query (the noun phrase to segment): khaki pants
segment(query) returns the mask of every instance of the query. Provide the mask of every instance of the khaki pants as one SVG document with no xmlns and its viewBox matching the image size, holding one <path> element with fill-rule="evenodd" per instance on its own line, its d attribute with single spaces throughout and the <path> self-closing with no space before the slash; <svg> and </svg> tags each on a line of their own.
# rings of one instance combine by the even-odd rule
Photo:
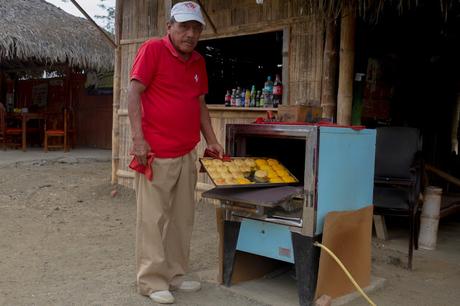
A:
<svg viewBox="0 0 460 306">
<path fill-rule="evenodd" d="M 136 254 L 137 268 L 137 282 L 139 294 L 147 295 L 160 290 L 169 290 L 170 285 L 177 286 L 182 281 L 181 277 L 186 273 L 188 266 L 191 235 L 194 221 L 194 212 L 195 206 L 194 193 L 197 179 L 196 158 L 196 151 L 194 150 L 187 155 L 176 158 L 155 158 L 153 164 L 153 181 L 148 181 L 143 174 L 136 173 L 135 180 L 135 185 L 137 200 Z"/>
</svg>

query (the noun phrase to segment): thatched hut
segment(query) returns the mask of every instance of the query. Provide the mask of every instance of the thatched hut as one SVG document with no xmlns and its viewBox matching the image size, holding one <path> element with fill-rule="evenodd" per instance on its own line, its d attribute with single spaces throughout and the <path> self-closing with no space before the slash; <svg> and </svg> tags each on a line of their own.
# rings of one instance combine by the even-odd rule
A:
<svg viewBox="0 0 460 306">
<path fill-rule="evenodd" d="M 16 1 L 0 0 L 0 102 L 8 102 L 16 108 L 30 107 L 36 98 L 32 96 L 39 91 L 46 101 L 41 101 L 41 106 L 46 105 L 46 111 L 56 111 L 65 106 L 74 108 L 76 125 L 81 127 L 78 139 L 79 144 L 110 148 L 111 144 L 110 134 L 111 128 L 111 105 L 112 95 L 96 96 L 87 96 L 84 89 L 87 72 L 92 71 L 100 73 L 113 71 L 114 55 L 113 47 L 105 41 L 104 37 L 88 20 L 71 15 L 43 0 L 20 0 Z M 46 79 L 42 78 L 44 71 L 47 71 L 56 78 Z M 96 135 L 91 135 L 92 130 L 85 130 L 86 126 L 96 130 Z M 95 107 L 102 113 L 95 116 Z M 47 88 L 47 93 L 43 95 L 43 88 Z M 102 121 L 101 116 L 106 117 Z M 81 122 L 85 118 L 85 124 Z M 95 101 L 99 102 L 96 107 Z"/>
<path fill-rule="evenodd" d="M 0 60 L 0 64 L 2 68 L 22 66 L 27 68 L 27 64 L 33 64 L 32 67 L 40 66 L 45 67 L 60 65 L 67 65 L 75 68 L 95 70 L 113 70 L 113 48 L 105 42 L 101 34 L 85 19 L 71 15 L 43 0 L 22 0 L 16 1 L 0 0 L 0 7 Z"/>
<path fill-rule="evenodd" d="M 340 124 L 363 123 L 373 127 L 379 124 L 412 124 L 436 134 L 430 141 L 440 146 L 441 139 L 445 148 L 442 154 L 436 147 L 432 149 L 433 162 L 445 160 L 441 156 L 450 153 L 450 139 L 451 129 L 456 139 L 456 130 L 453 125 L 458 126 L 458 116 L 451 117 L 459 88 L 451 85 L 460 77 L 453 75 L 458 63 L 458 41 L 460 25 L 458 0 L 422 1 L 409 0 L 391 1 L 378 0 L 374 1 L 347 0 L 341 1 L 291 0 L 287 1 L 275 0 L 256 1 L 252 0 L 218 1 L 200 1 L 206 12 L 208 25 L 202 36 L 202 42 L 209 45 L 247 52 L 254 50 L 261 58 L 266 53 L 278 56 L 275 63 L 280 68 L 275 72 L 281 74 L 284 87 L 283 104 L 306 103 L 322 107 L 324 117 Z M 117 40 L 119 44 L 117 51 L 114 100 L 113 151 L 113 181 L 130 186 L 132 175 L 128 168 L 130 136 L 127 114 L 127 90 L 129 70 L 138 46 L 147 39 L 164 35 L 170 7 L 178 1 L 165 1 L 147 0 L 137 1 L 117 0 Z M 222 142 L 225 122 L 248 122 L 265 113 L 255 109 L 239 110 L 210 105 L 212 121 Z M 224 91 L 220 90 L 208 103 L 223 103 Z M 260 33 L 277 33 L 267 45 Z M 248 36 L 257 42 L 249 46 L 237 38 Z M 431 69 L 437 69 L 445 82 L 427 72 Z M 361 82 L 355 80 L 355 73 L 363 73 L 364 77 Z M 433 78 L 431 84 L 425 84 L 421 76 Z M 433 107 L 433 99 L 442 100 Z M 431 118 L 434 108 L 438 116 Z M 211 91 L 217 84 L 210 84 Z"/>
</svg>

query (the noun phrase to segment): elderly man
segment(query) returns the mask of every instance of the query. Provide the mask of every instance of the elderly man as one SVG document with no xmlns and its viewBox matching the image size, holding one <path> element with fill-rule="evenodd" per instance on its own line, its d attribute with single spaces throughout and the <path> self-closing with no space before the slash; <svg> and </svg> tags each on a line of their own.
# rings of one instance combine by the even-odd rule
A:
<svg viewBox="0 0 460 306">
<path fill-rule="evenodd" d="M 144 43 L 139 50 L 134 62 L 131 73 L 128 101 L 128 110 L 132 133 L 133 145 L 132 152 L 138 164 L 150 167 L 144 174 L 136 172 L 135 183 L 137 202 L 137 227 L 136 232 L 137 282 L 139 292 L 158 303 L 174 303 L 174 298 L 170 290 L 196 291 L 200 289 L 200 283 L 196 281 L 185 281 L 183 277 L 188 267 L 190 242 L 194 218 L 194 193 L 197 176 L 195 148 L 200 139 L 200 130 L 205 138 L 208 149 L 223 155 L 223 149 L 217 140 L 211 125 L 204 97 L 208 91 L 207 76 L 204 58 L 194 50 L 205 24 L 199 5 L 190 1 L 177 3 L 171 10 L 171 18 L 167 25 L 167 35 L 159 40 L 152 39 Z"/>
</svg>

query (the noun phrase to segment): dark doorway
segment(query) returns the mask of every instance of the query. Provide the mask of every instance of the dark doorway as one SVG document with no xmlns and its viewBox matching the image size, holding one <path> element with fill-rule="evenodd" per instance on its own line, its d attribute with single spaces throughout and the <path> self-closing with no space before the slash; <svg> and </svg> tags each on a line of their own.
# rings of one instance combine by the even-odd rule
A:
<svg viewBox="0 0 460 306">
<path fill-rule="evenodd" d="M 226 91 L 238 87 L 248 89 L 255 85 L 257 89 L 262 88 L 264 83 L 269 75 L 274 81 L 276 73 L 281 75 L 282 69 L 282 57 L 283 35 L 282 31 L 272 32 L 200 41 L 197 48 L 198 52 L 205 57 L 209 81 L 209 93 L 206 98 L 208 104 L 223 104 Z"/>
</svg>

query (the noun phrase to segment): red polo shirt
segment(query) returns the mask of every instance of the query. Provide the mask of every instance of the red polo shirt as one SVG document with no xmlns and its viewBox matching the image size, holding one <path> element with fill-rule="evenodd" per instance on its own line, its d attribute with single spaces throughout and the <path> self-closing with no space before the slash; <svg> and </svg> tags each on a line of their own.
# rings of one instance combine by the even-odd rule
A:
<svg viewBox="0 0 460 306">
<path fill-rule="evenodd" d="M 204 58 L 195 50 L 187 61 L 183 60 L 177 53 L 168 36 L 162 39 L 151 39 L 144 43 L 139 49 L 132 68 L 130 80 L 139 80 L 146 88 L 141 96 L 142 108 L 142 125 L 144 137 L 157 157 L 170 158 L 182 156 L 194 149 L 200 139 L 200 109 L 199 96 L 206 94 L 208 90 L 208 81 Z"/>
</svg>

